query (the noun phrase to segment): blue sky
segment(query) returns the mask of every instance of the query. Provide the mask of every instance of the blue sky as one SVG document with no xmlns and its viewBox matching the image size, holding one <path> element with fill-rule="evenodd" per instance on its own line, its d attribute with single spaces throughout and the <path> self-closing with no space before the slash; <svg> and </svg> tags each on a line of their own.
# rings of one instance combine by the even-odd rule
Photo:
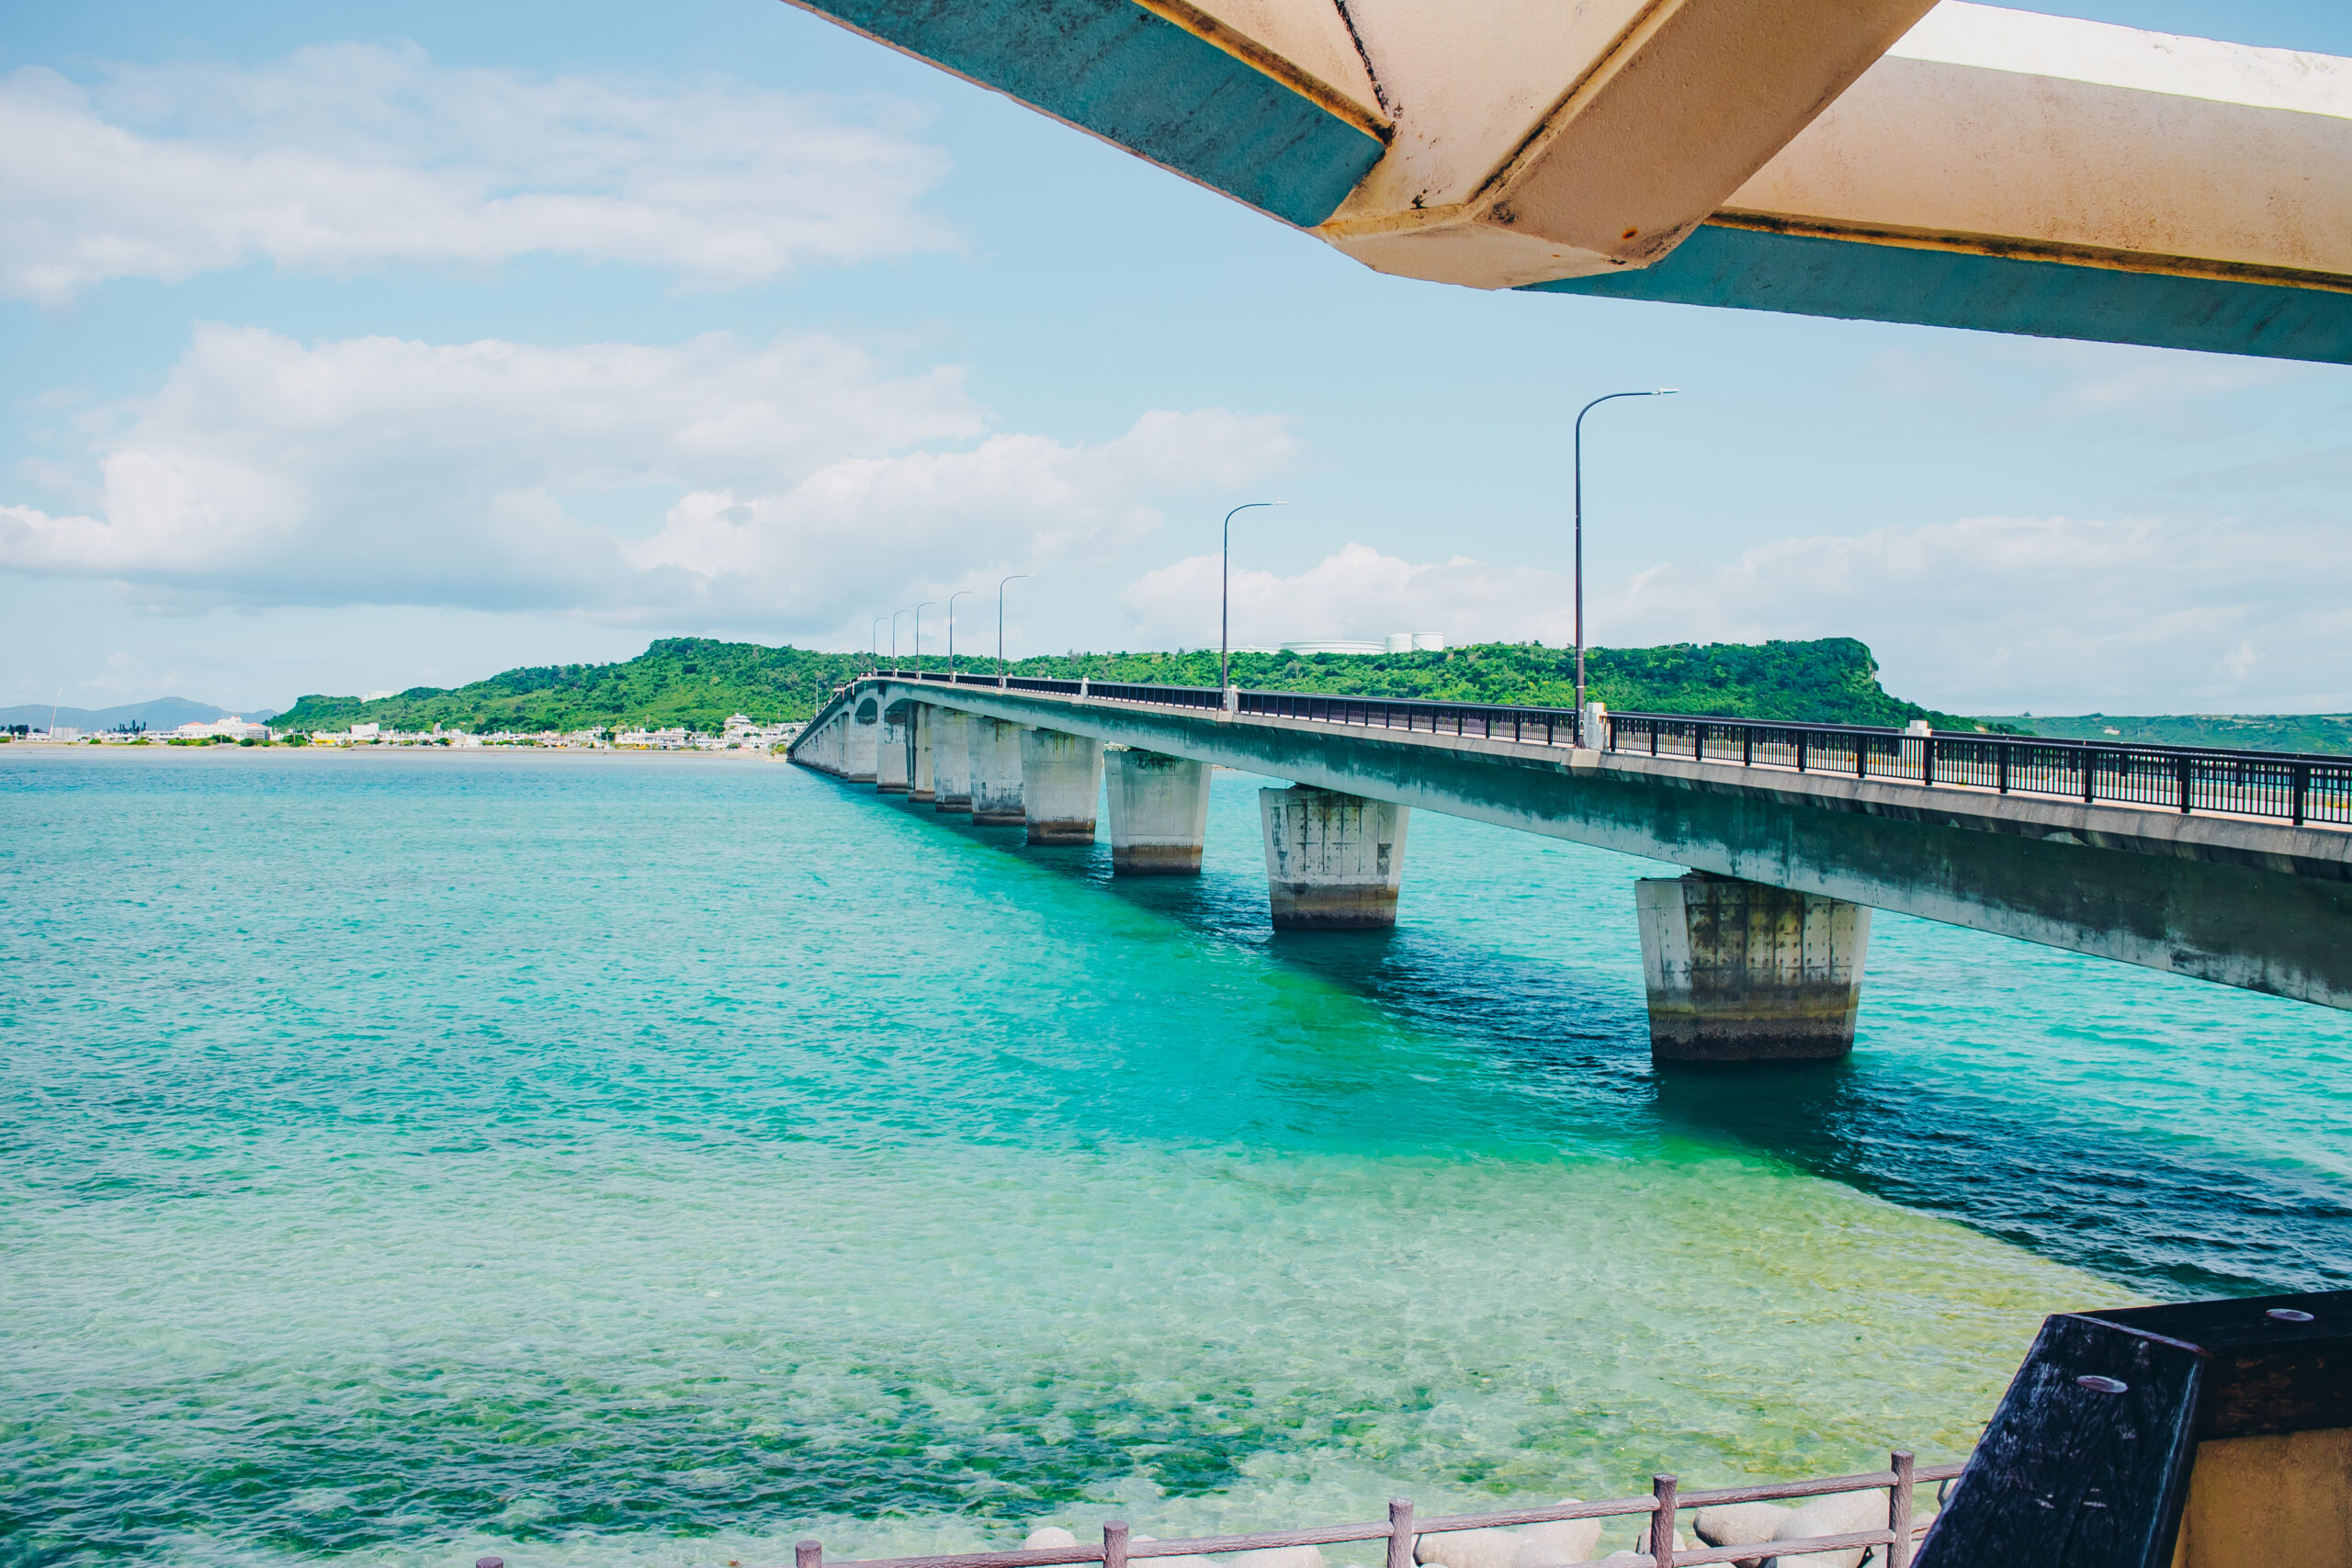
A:
<svg viewBox="0 0 2352 1568">
<path fill-rule="evenodd" d="M 2344 634 L 2352 628 L 2352 370 L 1563 297 L 1477 293 L 1380 276 L 1255 213 L 773 0 L 481 7 L 106 4 L 46 8 L 9 0 L 1 39 L 0 318 L 0 699 L 98 705 L 165 694 L 280 706 L 300 694 L 462 682 L 514 664 L 619 658 L 678 632 L 863 647 L 875 615 L 963 587 L 960 646 L 992 642 L 986 588 L 1016 570 L 1006 641 L 1014 651 L 1214 643 L 1216 523 L 1234 501 L 1284 498 L 1237 524 L 1237 636 L 1246 642 L 1435 629 L 1456 638 L 1566 637 L 1566 418 L 1597 391 L 1667 384 L 1681 397 L 1611 404 L 1588 425 L 1590 604 L 1595 640 L 1622 643 L 1850 634 L 1871 642 L 1895 691 L 1963 712 L 2352 709 Z M 2116 3 L 2041 9 L 2259 44 L 2352 55 L 2352 11 L 2337 4 Z"/>
</svg>

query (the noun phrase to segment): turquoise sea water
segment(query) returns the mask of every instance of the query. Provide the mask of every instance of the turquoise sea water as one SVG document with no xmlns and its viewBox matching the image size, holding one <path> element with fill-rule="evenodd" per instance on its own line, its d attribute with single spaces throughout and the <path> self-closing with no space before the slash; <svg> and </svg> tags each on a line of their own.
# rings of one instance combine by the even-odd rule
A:
<svg viewBox="0 0 2352 1568">
<path fill-rule="evenodd" d="M 539 755 L 10 750 L 0 766 L 0 1562 L 454 1563 L 774 1563 L 810 1532 L 837 1554 L 967 1548 L 1120 1513 L 1151 1535 L 1377 1516 L 1392 1494 L 1437 1508 L 1638 1491 L 1663 1466 L 1695 1484 L 1867 1466 L 1896 1442 L 1940 1458 L 1967 1446 L 2045 1312 L 2143 1297 L 2352 1284 L 2352 1018 L 1889 917 L 1877 918 L 1857 1055 L 1818 1069 L 1655 1074 L 1648 1066 L 1629 882 L 1653 864 L 1423 815 L 1414 820 L 1393 935 L 1271 935 L 1250 779 L 1219 776 L 1204 878 L 1113 884 L 1106 850 L 1041 850 L 775 762 Z"/>
</svg>

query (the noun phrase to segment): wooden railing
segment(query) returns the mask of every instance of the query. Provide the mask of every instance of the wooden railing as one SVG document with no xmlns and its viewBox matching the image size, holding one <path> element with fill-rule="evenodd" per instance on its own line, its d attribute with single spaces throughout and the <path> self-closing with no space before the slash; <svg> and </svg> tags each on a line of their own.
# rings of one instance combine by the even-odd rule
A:
<svg viewBox="0 0 2352 1568">
<path fill-rule="evenodd" d="M 1442 1562 L 1442 1545 L 1426 1538 L 1544 1522 L 1630 1517 L 1643 1518 L 1647 1551 L 1618 1561 L 1619 1568 L 1676 1568 L 1865 1548 L 1883 1568 L 1907 1568 L 1922 1531 L 1915 1523 L 1915 1488 L 1921 1484 L 1950 1481 L 1963 1472 L 1962 1462 L 1916 1465 L 1911 1451 L 1898 1450 L 1886 1471 L 1681 1493 L 1676 1475 L 1657 1474 L 1650 1495 L 1417 1519 L 1410 1499 L 1392 1500 L 1386 1521 L 1349 1523 L 1284 1531 L 1160 1540 L 1135 1540 L 1124 1521 L 1106 1521 L 1101 1541 L 1025 1550 L 828 1562 L 820 1540 L 804 1539 L 796 1545 L 796 1568 L 1052 1568 L 1059 1564 L 1100 1563 L 1114 1568 L 1148 1558 L 1206 1555 L 1378 1540 L 1385 1541 L 1385 1568 L 1414 1568 L 1416 1543 L 1429 1544 L 1431 1562 Z M 1675 1547 L 1679 1514 L 1724 1505 L 1791 1500 L 1872 1490 L 1888 1493 L 1886 1525 L 1849 1533 L 1718 1546 Z"/>
</svg>

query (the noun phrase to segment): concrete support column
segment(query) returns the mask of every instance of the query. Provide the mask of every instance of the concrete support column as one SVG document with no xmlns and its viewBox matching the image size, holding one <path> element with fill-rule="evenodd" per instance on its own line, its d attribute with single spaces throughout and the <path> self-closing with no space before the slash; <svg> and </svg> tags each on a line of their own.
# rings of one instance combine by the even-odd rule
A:
<svg viewBox="0 0 2352 1568">
<path fill-rule="evenodd" d="M 910 705 L 908 727 L 909 741 L 909 780 L 908 797 L 910 803 L 930 804 L 934 800 L 933 774 L 934 765 L 933 728 L 939 710 L 930 705 L 916 703 Z"/>
<path fill-rule="evenodd" d="M 908 787 L 909 751 L 908 738 L 909 718 L 913 705 L 901 702 L 883 711 L 878 728 L 876 763 L 875 777 L 876 792 L 904 794 Z"/>
<path fill-rule="evenodd" d="M 1208 800 L 1209 770 L 1206 764 L 1142 750 L 1126 749 L 1111 753 L 1107 778 L 1114 875 L 1199 874 L 1201 867 Z"/>
<path fill-rule="evenodd" d="M 1409 812 L 1408 807 L 1302 785 L 1283 790 L 1261 789 L 1261 799 L 1272 925 L 1278 930 L 1332 930 L 1393 927 Z"/>
<path fill-rule="evenodd" d="M 1103 747 L 1099 739 L 1040 728 L 1027 728 L 1021 733 L 1019 751 L 1027 842 L 1033 845 L 1062 845 L 1091 843 L 1095 837 L 1097 806 L 1102 793 Z"/>
<path fill-rule="evenodd" d="M 971 809 L 969 716 L 959 709 L 933 708 L 931 721 L 933 731 L 931 750 L 935 809 L 943 812 L 956 811 L 968 813 Z"/>
<path fill-rule="evenodd" d="M 1024 821 L 1020 739 L 1023 726 L 975 715 L 968 720 L 968 749 L 970 807 L 975 825 L 1019 826 Z"/>
<path fill-rule="evenodd" d="M 1678 879 L 1642 879 L 1635 886 L 1654 1061 L 1727 1062 L 1836 1058 L 1850 1053 L 1869 930 L 1869 909 L 1833 898 L 1695 872 Z"/>
<path fill-rule="evenodd" d="M 851 782 L 874 783 L 877 773 L 878 739 L 882 727 L 879 721 L 878 704 L 875 698 L 867 697 L 860 701 L 852 711 L 847 728 L 844 777 Z"/>
</svg>

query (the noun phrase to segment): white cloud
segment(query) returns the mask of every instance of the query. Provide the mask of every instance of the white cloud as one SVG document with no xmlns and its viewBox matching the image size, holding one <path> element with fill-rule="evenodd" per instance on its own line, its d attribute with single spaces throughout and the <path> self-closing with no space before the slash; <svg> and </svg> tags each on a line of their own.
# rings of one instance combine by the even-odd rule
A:
<svg viewBox="0 0 2352 1568">
<path fill-rule="evenodd" d="M 1288 461 L 1294 445 L 1283 421 L 1216 411 L 1145 412 L 1124 435 L 1093 446 L 985 430 L 952 369 L 896 373 L 835 338 L 785 338 L 756 347 L 718 333 L 668 346 L 599 344 L 554 350 L 493 341 L 448 345 L 373 337 L 303 345 L 266 331 L 203 325 L 157 395 L 85 416 L 91 460 L 66 508 L 0 505 L 0 570 L 120 581 L 150 606 L 394 604 L 582 611 L 606 618 L 852 637 L 862 606 L 1004 562 L 1012 569 L 1139 536 L 1158 525 L 1153 498 L 1259 479 Z M 617 529 L 583 515 L 616 491 L 642 525 Z"/>
<path fill-rule="evenodd" d="M 2338 652 L 2352 637 L 2352 570 L 2335 524 L 2308 518 L 2259 524 L 2211 518 L 2086 519 L 1984 517 L 1840 537 L 1782 538 L 1727 561 L 1661 564 L 1629 580 L 1588 583 L 1590 639 L 1605 646 L 1855 636 L 1873 647 L 1891 692 L 1954 712 L 2242 711 L 2352 708 L 2352 686 Z M 1571 640 L 1571 584 L 1563 573 L 1464 559 L 1415 563 L 1354 543 L 1294 576 L 1238 570 L 1233 576 L 1234 641 L 1247 647 L 1295 638 L 1373 638 L 1399 630 L 1442 630 L 1453 640 Z M 1137 579 L 1121 603 L 1142 641 L 1201 646 L 1216 635 L 1219 560 L 1212 554 L 1179 561 Z"/>
<path fill-rule="evenodd" d="M 1230 580 L 1233 639 L 1239 646 L 1273 646 L 1287 640 L 1368 640 L 1402 631 L 1443 632 L 1451 640 L 1568 640 L 1573 624 L 1569 582 L 1564 576 L 1531 568 L 1490 566 L 1461 556 L 1442 563 L 1414 563 L 1353 542 L 1299 574 L 1284 578 L 1263 570 L 1237 570 Z M 1208 555 L 1183 559 L 1144 575 L 1123 592 L 1120 603 L 1141 643 L 1202 646 L 1218 625 L 1219 556 Z"/>
<path fill-rule="evenodd" d="M 1877 530 L 1857 537 L 1786 538 L 1748 551 L 1735 562 L 1668 563 L 1642 573 L 1595 604 L 1598 636 L 1608 641 L 1736 640 L 1849 634 L 1871 643 L 1892 691 L 1956 712 L 2167 712 L 2352 706 L 2352 683 L 2336 654 L 2352 630 L 2352 570 L 2337 523 L 2306 517 L 2258 522 L 2201 516 L 2110 519 L 1994 517 Z"/>
<path fill-rule="evenodd" d="M 394 264 L 489 265 L 537 252 L 661 268 L 696 287 L 730 287 L 769 279 L 800 265 L 950 248 L 952 230 L 918 205 L 947 168 L 944 153 L 916 140 L 917 116 L 907 107 L 775 93 L 715 81 L 677 90 L 574 76 L 541 80 L 507 71 L 436 67 L 417 49 L 346 44 L 309 48 L 267 66 L 192 65 L 117 70 L 90 88 L 38 67 L 0 77 L 0 293 L 55 305 L 109 277 L 178 279 L 260 259 L 287 270 L 344 275 Z"/>
</svg>

